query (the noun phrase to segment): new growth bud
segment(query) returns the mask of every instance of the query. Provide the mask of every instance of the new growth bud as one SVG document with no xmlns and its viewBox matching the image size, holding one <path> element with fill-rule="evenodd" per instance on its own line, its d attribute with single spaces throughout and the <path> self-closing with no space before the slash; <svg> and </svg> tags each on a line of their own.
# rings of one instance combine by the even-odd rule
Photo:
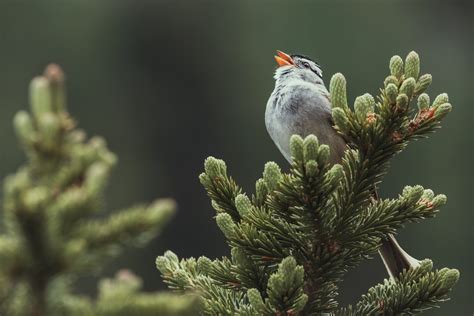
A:
<svg viewBox="0 0 474 316">
<path fill-rule="evenodd" d="M 46 112 L 41 114 L 37 117 L 37 121 L 38 131 L 41 138 L 41 143 L 46 149 L 51 150 L 56 146 L 59 146 L 58 141 L 59 143 L 59 138 L 61 130 L 61 124 L 58 117 L 52 112 Z"/>
<path fill-rule="evenodd" d="M 305 165 L 306 171 L 306 173 L 310 176 L 314 176 L 317 174 L 318 170 L 318 164 L 316 160 L 308 160 Z"/>
<path fill-rule="evenodd" d="M 34 130 L 33 123 L 29 114 L 25 111 L 20 111 L 15 115 L 14 120 L 14 126 L 17 136 L 23 144 L 28 144 L 32 142 L 35 136 L 35 132 Z"/>
<path fill-rule="evenodd" d="M 319 144 L 317 137 L 314 135 L 309 135 L 304 139 L 303 146 L 303 150 L 304 158 L 307 162 L 309 160 L 313 160 L 317 159 Z"/>
<path fill-rule="evenodd" d="M 407 204 L 413 204 L 420 200 L 420 198 L 423 196 L 424 190 L 423 186 L 417 185 L 413 187 L 407 187 L 405 188 L 403 193 Z"/>
<path fill-rule="evenodd" d="M 24 193 L 23 198 L 23 204 L 27 211 L 34 212 L 38 211 L 45 203 L 48 200 L 49 196 L 48 189 L 45 187 L 34 187 Z"/>
<path fill-rule="evenodd" d="M 332 167 L 327 173 L 326 175 L 328 180 L 332 185 L 336 185 L 342 178 L 344 174 L 343 168 L 342 165 L 338 164 L 336 164 L 332 166 Z"/>
<path fill-rule="evenodd" d="M 227 239 L 231 239 L 234 235 L 234 230 L 236 226 L 232 219 L 232 218 L 229 214 L 225 213 L 221 213 L 216 216 L 216 220 L 217 224 L 220 229 L 224 234 Z"/>
<path fill-rule="evenodd" d="M 398 89 L 396 85 L 392 83 L 391 83 L 386 86 L 385 91 L 387 97 L 391 104 L 395 104 L 398 94 Z"/>
<path fill-rule="evenodd" d="M 441 119 L 442 118 L 452 110 L 452 108 L 451 104 L 447 103 L 446 103 L 439 105 L 436 109 L 435 116 L 437 119 Z"/>
<path fill-rule="evenodd" d="M 384 86 L 386 87 L 390 84 L 398 85 L 398 80 L 395 76 L 391 75 L 389 77 L 388 75 L 384 81 Z"/>
<path fill-rule="evenodd" d="M 346 81 L 344 76 L 340 73 L 336 73 L 336 74 L 332 76 L 330 83 L 330 91 L 332 106 L 334 108 L 341 108 L 345 109 L 348 108 L 347 102 L 346 91 Z"/>
<path fill-rule="evenodd" d="M 275 190 L 277 188 L 282 176 L 281 173 L 280 167 L 274 162 L 267 162 L 265 165 L 263 175 L 263 179 L 264 179 L 268 189 L 271 191 Z"/>
<path fill-rule="evenodd" d="M 301 136 L 297 135 L 292 135 L 290 139 L 290 147 L 291 155 L 294 159 L 298 161 L 302 161 L 304 157 L 303 152 L 303 140 Z"/>
<path fill-rule="evenodd" d="M 411 51 L 407 56 L 405 62 L 405 78 L 412 78 L 417 79 L 419 75 L 420 69 L 420 61 L 419 57 L 417 53 L 413 51 Z"/>
<path fill-rule="evenodd" d="M 256 198 L 262 202 L 264 201 L 268 193 L 268 189 L 265 183 L 264 179 L 261 178 L 256 181 Z"/>
<path fill-rule="evenodd" d="M 398 107 L 402 108 L 406 108 L 408 105 L 409 100 L 407 96 L 408 95 L 403 94 L 399 94 L 396 99 L 396 103 Z"/>
<path fill-rule="evenodd" d="M 444 276 L 444 288 L 450 289 L 451 288 L 456 284 L 458 280 L 460 275 L 459 270 L 455 269 L 448 269 L 450 270 L 446 272 Z"/>
<path fill-rule="evenodd" d="M 30 102 L 32 111 L 35 118 L 38 119 L 39 116 L 44 113 L 51 112 L 52 110 L 50 88 L 48 80 L 44 77 L 36 77 L 31 81 L 30 88 Z"/>
<path fill-rule="evenodd" d="M 322 145 L 320 145 L 318 153 L 318 163 L 321 165 L 323 165 L 328 162 L 330 154 L 330 149 L 328 145 L 324 144 Z"/>
<path fill-rule="evenodd" d="M 225 177 L 226 175 L 226 165 L 224 161 L 213 157 L 208 157 L 205 161 L 205 170 L 206 174 L 212 178 L 215 178 L 221 176 Z"/>
<path fill-rule="evenodd" d="M 415 87 L 416 83 L 414 78 L 411 77 L 405 80 L 404 80 L 400 88 L 400 93 L 406 94 L 410 99 L 413 95 L 415 90 Z"/>
<path fill-rule="evenodd" d="M 341 131 L 347 133 L 350 129 L 350 124 L 347 116 L 345 112 L 342 108 L 337 107 L 332 109 L 332 116 L 336 124 Z"/>
<path fill-rule="evenodd" d="M 250 212 L 252 205 L 250 199 L 244 194 L 240 194 L 236 196 L 235 200 L 235 204 L 236 208 L 239 213 L 241 217 L 243 217 Z"/>
<path fill-rule="evenodd" d="M 417 104 L 420 111 L 422 111 L 428 109 L 430 104 L 430 99 L 428 95 L 429 94 L 423 93 L 418 97 Z"/>
<path fill-rule="evenodd" d="M 396 55 L 392 57 L 389 64 L 390 73 L 397 78 L 400 79 L 403 73 L 403 61 L 401 57 L 397 55 Z"/>
<path fill-rule="evenodd" d="M 200 273 L 202 273 L 207 274 L 212 268 L 212 261 L 208 258 L 204 256 L 200 256 L 197 261 L 197 268 Z M 161 271 L 160 268 L 159 270 Z"/>
<path fill-rule="evenodd" d="M 363 95 L 356 98 L 354 105 L 355 114 L 360 122 L 364 122 L 366 119 L 368 113 L 374 111 L 375 102 L 374 98 L 369 94 L 367 93 Z"/>
<path fill-rule="evenodd" d="M 260 313 L 264 313 L 265 309 L 265 306 L 262 297 L 260 293 L 257 289 L 253 288 L 247 290 L 247 296 L 250 304 L 256 311 Z"/>
<path fill-rule="evenodd" d="M 169 250 L 164 253 L 164 257 L 172 264 L 174 265 L 178 265 L 179 261 L 179 259 L 177 255 L 173 252 Z"/>
<path fill-rule="evenodd" d="M 446 195 L 442 194 L 439 194 L 433 198 L 431 202 L 435 208 L 445 205 L 447 203 L 447 199 Z"/>
<path fill-rule="evenodd" d="M 415 89 L 415 94 L 420 94 L 424 92 L 430 86 L 432 82 L 432 78 L 431 74 L 425 74 L 421 76 L 416 84 Z"/>
<path fill-rule="evenodd" d="M 432 106 L 436 108 L 442 104 L 448 103 L 449 101 L 449 99 L 448 94 L 444 93 L 439 95 L 435 98 L 435 99 Z"/>
</svg>

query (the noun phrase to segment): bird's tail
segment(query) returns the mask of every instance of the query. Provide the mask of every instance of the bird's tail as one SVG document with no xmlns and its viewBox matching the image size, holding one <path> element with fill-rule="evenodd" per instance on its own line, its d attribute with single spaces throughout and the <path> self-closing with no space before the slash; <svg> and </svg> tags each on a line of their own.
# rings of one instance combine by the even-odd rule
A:
<svg viewBox="0 0 474 316">
<path fill-rule="evenodd" d="M 412 257 L 406 252 L 402 249 L 392 234 L 388 234 L 386 239 L 383 240 L 380 248 L 379 249 L 379 253 L 389 274 L 391 278 L 396 278 L 403 270 L 407 270 L 411 268 L 415 268 L 420 265 L 420 261 Z"/>
</svg>

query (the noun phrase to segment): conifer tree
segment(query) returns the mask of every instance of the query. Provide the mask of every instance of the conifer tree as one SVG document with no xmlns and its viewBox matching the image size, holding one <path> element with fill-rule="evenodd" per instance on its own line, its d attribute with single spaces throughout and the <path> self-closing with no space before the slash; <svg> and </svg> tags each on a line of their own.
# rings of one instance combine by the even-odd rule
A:
<svg viewBox="0 0 474 316">
<path fill-rule="evenodd" d="M 73 293 L 73 283 L 78 276 L 97 272 L 110 257 L 119 254 L 126 245 L 142 245 L 155 236 L 175 211 L 174 201 L 167 199 L 157 200 L 151 204 L 134 206 L 106 217 L 98 216 L 104 207 L 103 194 L 111 170 L 117 159 L 108 149 L 103 138 L 95 137 L 87 140 L 84 131 L 76 128 L 76 123 L 68 113 L 66 107 L 63 72 L 57 65 L 49 65 L 43 75 L 33 79 L 30 88 L 30 112 L 19 111 L 14 118 L 14 127 L 28 160 L 16 173 L 7 177 L 4 182 L 2 226 L 0 232 L 0 315 L 18 316 L 75 315 L 187 315 L 193 314 L 194 298 L 164 293 L 141 293 L 141 279 L 126 270 L 119 272 L 116 278 L 101 281 L 97 300 Z"/>
<path fill-rule="evenodd" d="M 385 80 L 377 99 L 368 94 L 357 97 L 353 107 L 349 107 L 346 96 L 346 81 L 342 74 L 334 75 L 330 83 L 330 89 L 335 127 L 350 145 L 341 164 L 331 165 L 328 160 L 331 149 L 312 135 L 305 138 L 295 135 L 291 139 L 292 164 L 288 173 L 283 172 L 275 162 L 265 164 L 262 178 L 256 182 L 255 193 L 250 196 L 244 192 L 229 175 L 225 161 L 211 157 L 206 160 L 200 180 L 212 201 L 212 205 L 216 212 L 216 221 L 231 249 L 231 256 L 212 260 L 207 257 L 180 259 L 171 250 L 156 259 L 156 265 L 170 288 L 181 292 L 196 291 L 201 295 L 201 314 L 218 315 L 382 315 L 415 314 L 431 308 L 448 299 L 448 294 L 459 278 L 457 269 L 434 269 L 431 259 L 422 260 L 417 267 L 412 268 L 373 287 L 355 304 L 342 308 L 337 301 L 339 286 L 347 271 L 374 255 L 387 234 L 394 234 L 407 223 L 416 222 L 433 217 L 446 202 L 446 196 L 418 185 L 405 187 L 397 198 L 373 199 L 373 191 L 381 182 L 388 169 L 390 160 L 404 149 L 410 141 L 425 137 L 440 126 L 440 121 L 452 110 L 447 94 L 439 94 L 432 103 L 425 91 L 432 81 L 430 74 L 419 76 L 420 62 L 417 54 L 411 51 L 404 62 L 399 56 L 394 56 L 389 63 L 390 74 Z M 417 107 L 410 106 L 415 100 Z"/>
</svg>

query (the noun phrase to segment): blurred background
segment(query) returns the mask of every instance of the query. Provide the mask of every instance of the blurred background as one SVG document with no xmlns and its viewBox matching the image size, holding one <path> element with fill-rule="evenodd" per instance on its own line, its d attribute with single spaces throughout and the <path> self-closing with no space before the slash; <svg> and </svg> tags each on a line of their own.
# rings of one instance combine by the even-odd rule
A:
<svg viewBox="0 0 474 316">
<path fill-rule="evenodd" d="M 342 72 L 348 80 L 348 95 L 351 100 L 366 92 L 376 95 L 388 71 L 388 60 L 394 53 L 404 57 L 412 49 L 421 56 L 422 71 L 433 74 L 434 82 L 428 91 L 433 99 L 439 93 L 448 92 L 454 109 L 445 121 L 443 129 L 426 140 L 414 143 L 396 159 L 380 190 L 383 197 L 395 197 L 405 185 L 419 184 L 448 196 L 448 203 L 436 219 L 409 226 L 399 232 L 399 240 L 409 253 L 418 258 L 432 258 L 437 268 L 448 267 L 461 269 L 461 278 L 453 293 L 451 301 L 430 315 L 472 315 L 474 286 L 472 177 L 473 147 L 473 114 L 472 93 L 474 9 L 471 1 L 290 1 L 29 1 L 1 1 L 0 7 L 0 178 L 14 171 L 25 159 L 16 141 L 11 124 L 14 113 L 27 107 L 27 88 L 31 78 L 42 72 L 47 63 L 57 62 L 67 71 L 69 110 L 89 135 L 102 135 L 120 159 L 109 186 L 107 209 L 112 210 L 159 197 L 174 197 L 180 210 L 162 235 L 143 249 L 131 249 L 108 265 L 103 275 L 112 276 L 118 268 L 128 267 L 144 278 L 147 291 L 165 288 L 154 265 L 155 257 L 170 248 L 181 257 L 206 255 L 212 258 L 228 255 L 229 251 L 213 219 L 214 212 L 198 180 L 205 158 L 210 155 L 225 159 L 229 172 L 248 193 L 252 193 L 255 180 L 260 177 L 265 161 L 274 160 L 287 171 L 288 165 L 267 135 L 263 119 L 267 98 L 273 89 L 274 53 L 276 49 L 313 56 L 323 67 L 327 83 L 334 72 Z M 371 286 L 385 278 L 384 268 L 378 256 L 350 273 L 341 291 L 342 303 L 352 303 Z M 83 279 L 79 290 L 94 295 L 96 278 L 90 276 Z"/>
</svg>

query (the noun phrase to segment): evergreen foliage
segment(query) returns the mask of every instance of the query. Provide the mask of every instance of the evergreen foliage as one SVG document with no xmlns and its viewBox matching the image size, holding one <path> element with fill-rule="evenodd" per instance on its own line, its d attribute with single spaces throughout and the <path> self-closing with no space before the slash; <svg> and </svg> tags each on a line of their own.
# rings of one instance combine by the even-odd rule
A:
<svg viewBox="0 0 474 316">
<path fill-rule="evenodd" d="M 73 282 L 78 276 L 97 272 L 110 257 L 119 254 L 125 245 L 142 245 L 155 236 L 175 211 L 174 201 L 166 199 L 158 200 L 148 205 L 138 205 L 105 217 L 99 213 L 104 208 L 103 195 L 111 169 L 116 162 L 116 156 L 107 149 L 105 141 L 98 136 L 87 140 L 84 132 L 76 127 L 75 123 L 66 110 L 64 76 L 61 69 L 55 65 L 49 65 L 42 76 L 33 79 L 30 88 L 31 113 L 22 110 L 14 117 L 14 127 L 28 158 L 27 163 L 5 179 L 3 199 L 3 225 L 0 236 L 0 315 L 7 315 L 175 315 L 192 314 L 194 298 L 167 294 L 140 292 L 141 280 L 128 271 L 121 271 L 116 279 L 101 281 L 97 301 L 73 293 Z"/>
<path fill-rule="evenodd" d="M 227 173 L 227 167 L 224 161 L 210 157 L 205 162 L 205 172 L 199 176 L 216 210 L 216 221 L 231 249 L 231 257 L 213 260 L 204 257 L 179 260 L 170 250 L 156 260 L 157 267 L 170 288 L 183 292 L 196 291 L 201 295 L 202 314 L 215 315 L 374 315 L 414 314 L 435 306 L 448 299 L 448 294 L 459 278 L 459 271 L 452 269 L 434 270 L 430 260 L 424 260 L 416 267 L 373 287 L 354 305 L 340 308 L 337 301 L 338 288 L 346 272 L 375 254 L 386 234 L 394 233 L 408 223 L 434 217 L 440 207 L 446 203 L 446 197 L 418 185 L 405 187 L 398 197 L 390 199 L 373 199 L 373 193 L 387 171 L 391 158 L 405 148 L 410 141 L 424 137 L 439 127 L 441 121 L 451 109 L 447 95 L 442 93 L 430 105 L 430 98 L 424 92 L 431 82 L 431 75 L 419 76 L 420 64 L 418 55 L 411 51 L 404 62 L 398 55 L 390 60 L 390 74 L 385 80 L 377 100 L 368 93 L 355 99 L 353 109 L 348 106 L 346 95 L 346 81 L 342 74 L 334 75 L 330 83 L 330 89 L 335 127 L 350 145 L 341 164 L 332 165 L 328 162 L 330 148 L 312 135 L 304 139 L 297 135 L 292 136 L 290 144 L 293 160 L 289 173 L 284 173 L 276 163 L 270 162 L 265 165 L 263 177 L 256 182 L 255 193 L 249 198 Z M 415 99 L 418 105 L 417 109 L 410 106 Z"/>
</svg>

